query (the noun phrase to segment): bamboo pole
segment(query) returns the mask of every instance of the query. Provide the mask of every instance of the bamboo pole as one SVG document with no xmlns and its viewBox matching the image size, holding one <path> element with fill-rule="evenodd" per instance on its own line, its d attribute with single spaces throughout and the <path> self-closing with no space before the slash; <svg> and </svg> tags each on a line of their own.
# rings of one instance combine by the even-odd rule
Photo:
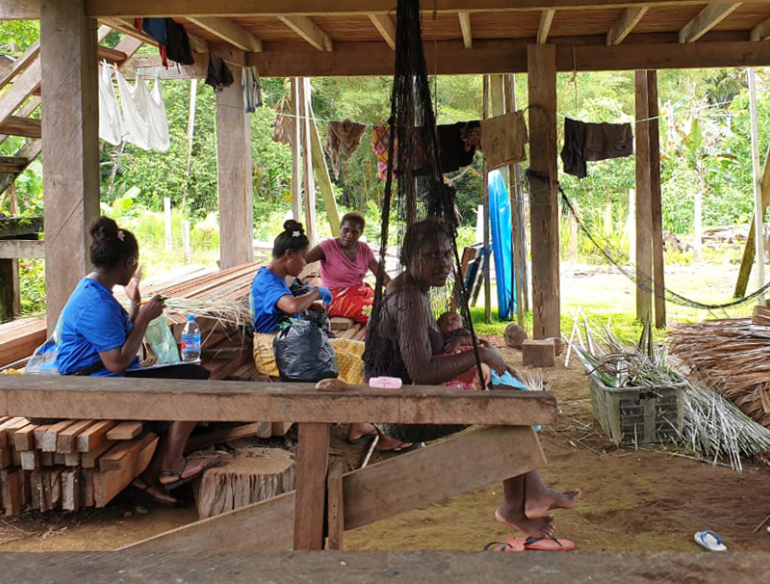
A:
<svg viewBox="0 0 770 584">
<path fill-rule="evenodd" d="M 748 69 L 750 104 L 751 130 L 752 160 L 754 191 L 754 202 L 755 206 L 754 217 L 757 276 L 758 280 L 758 289 L 765 285 L 765 280 L 764 220 L 764 208 L 762 200 L 762 177 L 760 173 L 759 145 L 756 94 L 756 80 L 754 67 Z M 760 305 L 764 304 L 764 294 L 760 294 L 757 299 Z"/>
<path fill-rule="evenodd" d="M 485 310 L 485 323 L 491 323 L 491 293 L 490 270 L 491 259 L 489 251 L 490 243 L 489 191 L 489 171 L 487 162 L 484 159 L 483 166 L 483 237 L 484 259 L 484 288 Z M 483 115 L 484 119 L 489 118 L 489 113 L 490 105 L 489 101 L 490 85 L 490 75 L 484 75 L 483 80 Z"/>
</svg>

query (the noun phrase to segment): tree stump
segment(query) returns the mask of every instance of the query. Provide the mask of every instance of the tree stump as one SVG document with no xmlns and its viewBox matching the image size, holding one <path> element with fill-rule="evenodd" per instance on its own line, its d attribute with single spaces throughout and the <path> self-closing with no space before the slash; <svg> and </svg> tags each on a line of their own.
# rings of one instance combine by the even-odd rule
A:
<svg viewBox="0 0 770 584">
<path fill-rule="evenodd" d="M 504 333 L 505 342 L 507 346 L 521 351 L 524 341 L 528 339 L 528 336 L 525 330 L 516 324 L 511 323 L 506 326 Z"/>
<path fill-rule="evenodd" d="M 204 474 L 196 493 L 197 508 L 200 520 L 211 517 L 294 490 L 295 478 L 295 466 L 293 454 L 286 450 L 275 448 L 250 448 L 236 451 L 232 459 L 226 459 L 221 466 L 209 469 Z"/>
<path fill-rule="evenodd" d="M 555 353 L 554 338 L 539 340 L 525 340 L 522 346 L 522 358 L 523 366 L 546 367 L 553 367 L 555 364 Z"/>
</svg>

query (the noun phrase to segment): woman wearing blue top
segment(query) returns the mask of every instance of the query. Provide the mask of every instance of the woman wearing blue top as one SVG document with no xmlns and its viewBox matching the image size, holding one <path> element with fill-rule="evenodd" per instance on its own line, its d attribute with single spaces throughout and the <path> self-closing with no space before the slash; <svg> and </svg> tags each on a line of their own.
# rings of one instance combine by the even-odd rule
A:
<svg viewBox="0 0 770 584">
<path fill-rule="evenodd" d="M 157 294 L 142 308 L 140 289 L 141 272 L 138 268 L 139 249 L 136 239 L 130 231 L 120 229 L 113 219 L 99 217 L 88 226 L 91 237 L 90 260 L 96 270 L 82 279 L 70 297 L 62 313 L 60 334 L 57 346 L 57 367 L 62 375 L 101 376 L 120 376 L 189 379 L 208 379 L 209 373 L 205 368 L 187 363 L 160 369 L 141 369 L 137 355 L 148 324 L 164 312 L 163 298 Z M 144 491 L 153 502 L 161 505 L 172 506 L 178 501 L 167 492 L 191 480 L 218 461 L 218 457 L 184 459 L 183 452 L 188 438 L 195 426 L 195 422 L 146 423 L 150 430 L 161 435 L 154 457 L 145 472 L 134 481 L 134 486 Z M 126 311 L 113 295 L 112 290 L 115 285 L 122 285 L 130 302 L 130 311 Z"/>
<path fill-rule="evenodd" d="M 315 287 L 305 294 L 294 296 L 286 282 L 287 277 L 298 278 L 307 263 L 306 259 L 309 249 L 309 241 L 301 223 L 288 219 L 284 224 L 284 231 L 275 238 L 271 262 L 257 272 L 252 285 L 250 300 L 254 330 L 254 356 L 256 368 L 260 373 L 273 377 L 279 376 L 273 349 L 273 341 L 280 324 L 291 317 L 296 317 L 321 300 L 327 305 L 332 301 L 331 291 L 322 287 Z M 362 356 L 364 349 L 364 342 L 347 339 L 330 339 L 336 354 L 339 373 L 337 377 L 348 384 L 365 384 Z M 377 432 L 372 424 L 351 424 L 347 439 L 353 444 L 375 437 Z M 379 446 L 380 451 L 401 450 L 405 445 L 386 436 L 381 436 Z"/>
</svg>

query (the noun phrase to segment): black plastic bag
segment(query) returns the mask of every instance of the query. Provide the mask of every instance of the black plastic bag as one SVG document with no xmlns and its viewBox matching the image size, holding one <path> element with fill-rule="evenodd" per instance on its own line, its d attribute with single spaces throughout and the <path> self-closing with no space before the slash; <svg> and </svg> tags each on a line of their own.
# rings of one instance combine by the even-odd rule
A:
<svg viewBox="0 0 770 584">
<path fill-rule="evenodd" d="M 339 375 L 336 357 L 333 346 L 326 335 L 317 324 L 308 320 L 294 320 L 291 324 L 278 333 L 273 343 L 276 361 L 281 381 L 315 382 L 329 378 L 335 378 Z"/>
</svg>

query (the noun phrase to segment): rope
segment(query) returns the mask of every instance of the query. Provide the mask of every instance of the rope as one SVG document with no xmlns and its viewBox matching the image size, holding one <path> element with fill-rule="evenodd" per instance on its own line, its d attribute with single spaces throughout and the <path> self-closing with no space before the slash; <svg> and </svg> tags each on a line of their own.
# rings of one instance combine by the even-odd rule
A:
<svg viewBox="0 0 770 584">
<path fill-rule="evenodd" d="M 689 298 L 666 287 L 660 290 L 660 286 L 655 286 L 654 278 L 644 272 L 630 273 L 624 264 L 628 264 L 628 258 L 621 252 L 615 251 L 616 256 L 622 259 L 617 259 L 609 250 L 609 245 L 603 247 L 585 225 L 575 210 L 560 183 L 556 180 L 556 185 L 561 195 L 562 201 L 576 221 L 581 229 L 600 253 L 621 273 L 643 290 L 654 294 L 657 298 L 661 298 L 672 304 L 711 311 L 727 309 L 747 303 L 755 299 L 770 289 L 770 281 L 766 284 L 749 295 L 729 302 L 718 304 L 706 304 Z M 548 175 L 528 169 L 526 173 L 527 179 L 534 179 L 548 183 L 550 179 Z"/>
</svg>

